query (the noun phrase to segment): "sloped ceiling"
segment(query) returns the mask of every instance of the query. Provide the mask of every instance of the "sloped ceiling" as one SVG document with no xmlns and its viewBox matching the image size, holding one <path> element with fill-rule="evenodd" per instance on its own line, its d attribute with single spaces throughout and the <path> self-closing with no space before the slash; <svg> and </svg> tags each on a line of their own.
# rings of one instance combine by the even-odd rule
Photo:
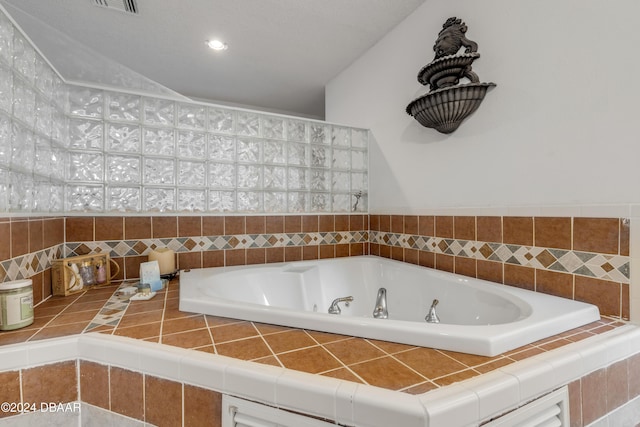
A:
<svg viewBox="0 0 640 427">
<path fill-rule="evenodd" d="M 95 5 L 95 0 L 0 0 L 2 4 L 53 65 L 70 81 L 91 82 L 90 63 L 99 63 L 82 57 L 81 61 L 68 60 L 77 52 L 91 52 L 104 60 L 120 64 L 173 91 L 190 98 L 316 118 L 324 118 L 324 85 L 424 2 L 422 0 L 137 0 L 139 13 L 135 15 Z M 214 52 L 206 47 L 205 40 L 221 38 L 230 46 L 225 52 Z M 84 70 L 78 63 L 89 64 Z"/>
</svg>

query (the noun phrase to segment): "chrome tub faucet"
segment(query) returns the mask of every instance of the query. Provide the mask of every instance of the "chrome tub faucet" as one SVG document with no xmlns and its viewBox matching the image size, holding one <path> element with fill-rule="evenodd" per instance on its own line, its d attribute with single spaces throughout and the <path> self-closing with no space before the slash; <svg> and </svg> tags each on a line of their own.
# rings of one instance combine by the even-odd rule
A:
<svg viewBox="0 0 640 427">
<path fill-rule="evenodd" d="M 330 314 L 341 314 L 341 310 L 338 304 L 341 302 L 344 302 L 346 307 L 348 307 L 350 302 L 354 300 L 353 296 L 346 296 L 348 297 L 337 298 L 333 301 L 328 310 L 329 315 Z"/>
<path fill-rule="evenodd" d="M 386 288 L 379 288 L 376 300 L 375 307 L 373 311 L 373 317 L 380 319 L 388 319 L 388 314 L 386 296 Z"/>
</svg>

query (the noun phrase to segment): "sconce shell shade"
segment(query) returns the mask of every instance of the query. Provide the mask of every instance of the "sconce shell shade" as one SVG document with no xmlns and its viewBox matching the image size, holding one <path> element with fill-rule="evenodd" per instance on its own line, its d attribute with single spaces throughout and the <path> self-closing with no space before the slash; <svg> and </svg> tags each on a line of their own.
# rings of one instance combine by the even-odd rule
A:
<svg viewBox="0 0 640 427">
<path fill-rule="evenodd" d="M 496 87 L 495 83 L 481 83 L 477 75 L 472 69 L 472 63 L 481 56 L 477 52 L 478 44 L 466 37 L 467 26 L 462 20 L 452 16 L 444 23 L 433 48 L 436 53 L 435 59 L 420 70 L 417 77 L 419 83 L 425 86 L 430 85 L 430 92 L 414 100 L 406 107 L 406 112 L 424 126 L 446 134 L 451 133 L 459 127 L 463 120 L 473 113 L 481 104 L 489 88 Z M 462 78 L 468 79 L 471 83 L 459 84 Z M 462 47 L 466 47 L 464 53 L 459 53 Z"/>
<path fill-rule="evenodd" d="M 448 87 L 431 92 L 416 99 L 409 104 L 406 109 L 407 113 L 412 116 L 422 125 L 429 128 L 433 128 L 442 133 L 446 134 L 451 133 L 457 129 L 465 118 L 472 114 L 480 105 L 485 96 L 488 89 L 496 85 L 493 83 L 470 83 L 470 84 Z"/>
</svg>

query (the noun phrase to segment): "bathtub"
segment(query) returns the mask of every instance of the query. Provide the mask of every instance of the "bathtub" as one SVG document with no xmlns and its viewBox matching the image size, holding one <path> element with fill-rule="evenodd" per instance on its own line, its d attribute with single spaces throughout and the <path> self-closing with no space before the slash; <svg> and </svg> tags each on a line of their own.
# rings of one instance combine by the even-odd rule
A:
<svg viewBox="0 0 640 427">
<path fill-rule="evenodd" d="M 600 319 L 599 310 L 593 305 L 373 256 L 360 256 L 335 259 L 246 266 L 193 269 L 180 271 L 180 310 L 184 311 L 361 337 L 487 356 L 493 356 Z M 386 289 L 387 319 L 373 317 L 380 288 Z M 354 297 L 349 304 L 339 303 L 340 314 L 328 314 L 332 301 L 346 297 Z M 424 319 L 437 298 L 436 313 L 440 323 L 428 323 Z"/>
</svg>

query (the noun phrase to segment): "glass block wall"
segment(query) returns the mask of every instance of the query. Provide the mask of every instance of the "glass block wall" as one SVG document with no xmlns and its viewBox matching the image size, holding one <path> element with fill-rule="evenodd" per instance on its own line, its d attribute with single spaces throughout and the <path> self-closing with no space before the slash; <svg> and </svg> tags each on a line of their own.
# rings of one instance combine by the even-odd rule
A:
<svg viewBox="0 0 640 427">
<path fill-rule="evenodd" d="M 263 213 L 350 212 L 356 204 L 358 212 L 367 212 L 368 131 L 316 121 L 198 103 L 184 102 L 117 91 L 66 84 L 4 15 L 0 14 L 0 212 L 134 213 L 139 212 L 221 212 Z M 364 194 L 359 200 L 355 194 L 360 192 Z"/>
</svg>

